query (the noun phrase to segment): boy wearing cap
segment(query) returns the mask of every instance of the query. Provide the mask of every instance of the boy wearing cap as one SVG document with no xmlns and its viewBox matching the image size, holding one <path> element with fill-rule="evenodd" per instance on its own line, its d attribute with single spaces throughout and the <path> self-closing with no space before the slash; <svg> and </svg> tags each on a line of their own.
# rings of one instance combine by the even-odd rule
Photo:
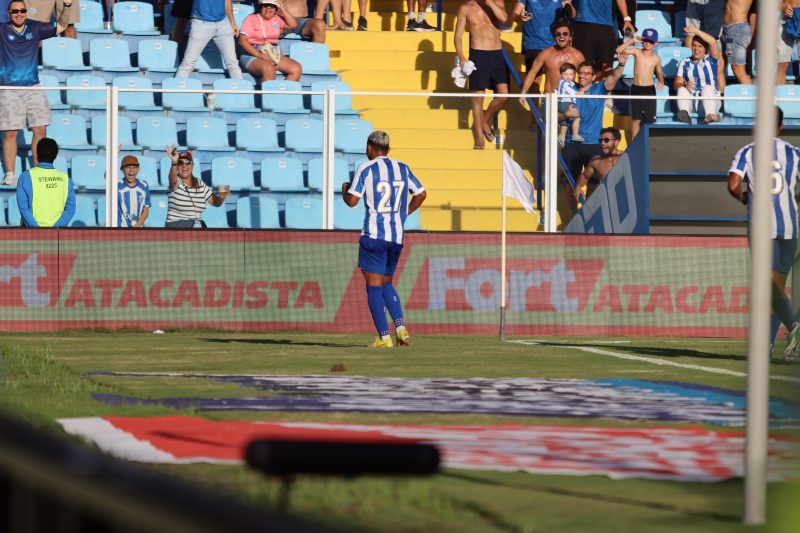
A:
<svg viewBox="0 0 800 533">
<path fill-rule="evenodd" d="M 135 156 L 127 155 L 122 159 L 121 166 L 123 178 L 118 185 L 118 227 L 135 228 L 142 228 L 149 214 L 150 202 L 150 190 L 148 184 L 137 177 L 140 169 L 139 161 Z"/>
<path fill-rule="evenodd" d="M 626 52 L 630 55 L 635 56 L 634 73 L 633 83 L 629 91 L 632 96 L 656 96 L 658 90 L 664 89 L 664 79 L 660 56 L 653 51 L 658 41 L 658 34 L 655 29 L 649 28 L 643 31 L 641 37 L 638 36 L 625 42 L 617 48 L 617 54 Z M 656 99 L 633 99 L 631 103 L 632 127 L 632 138 L 638 135 L 642 123 L 654 123 L 656 119 Z M 642 42 L 642 48 L 629 48 L 636 42 Z M 658 80 L 658 86 L 654 85 L 654 75 Z"/>
</svg>

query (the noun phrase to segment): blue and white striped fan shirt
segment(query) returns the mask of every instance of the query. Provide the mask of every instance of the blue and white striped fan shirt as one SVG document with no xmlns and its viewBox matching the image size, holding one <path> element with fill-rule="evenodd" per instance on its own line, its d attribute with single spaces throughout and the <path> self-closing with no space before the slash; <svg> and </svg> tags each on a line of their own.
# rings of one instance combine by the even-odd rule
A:
<svg viewBox="0 0 800 533">
<path fill-rule="evenodd" d="M 773 210 L 772 215 L 772 238 L 795 239 L 798 235 L 798 209 L 795 197 L 800 159 L 800 150 L 792 145 L 780 139 L 775 139 L 775 151 L 771 181 Z M 754 169 L 753 165 L 754 149 L 754 142 L 740 149 L 734 158 L 729 172 L 737 174 L 747 183 L 749 195 L 754 189 Z M 749 219 L 752 202 L 748 202 L 748 217 Z"/>
<path fill-rule="evenodd" d="M 118 227 L 133 227 L 141 216 L 144 207 L 150 207 L 150 192 L 148 184 L 142 180 L 137 180 L 137 184 L 131 188 L 124 180 L 120 180 L 118 187 Z"/>
<path fill-rule="evenodd" d="M 691 81 L 696 84 L 692 95 L 699 95 L 705 86 L 711 86 L 714 90 L 718 92 L 717 76 L 718 66 L 718 61 L 710 56 L 707 56 L 695 63 L 690 56 L 682 59 L 678 66 L 677 73 L 677 77 L 681 77 L 686 81 Z"/>
<path fill-rule="evenodd" d="M 365 211 L 365 219 L 361 234 L 373 239 L 403 244 L 404 223 L 407 216 L 409 193 L 416 196 L 425 189 L 406 164 L 386 156 L 381 156 L 359 166 L 348 189 L 349 193 L 364 199 Z"/>
</svg>

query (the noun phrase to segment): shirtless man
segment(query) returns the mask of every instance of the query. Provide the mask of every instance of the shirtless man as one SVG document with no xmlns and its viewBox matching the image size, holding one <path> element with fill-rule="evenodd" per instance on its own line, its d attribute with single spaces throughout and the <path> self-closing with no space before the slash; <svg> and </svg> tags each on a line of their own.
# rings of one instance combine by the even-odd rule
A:
<svg viewBox="0 0 800 533">
<path fill-rule="evenodd" d="M 617 129 L 612 127 L 602 128 L 600 135 L 600 144 L 601 154 L 593 157 L 586 166 L 576 181 L 576 186 L 574 190 L 574 194 L 576 201 L 580 201 L 579 197 L 582 193 L 583 186 L 586 185 L 586 198 L 588 198 L 604 179 L 619 159 L 623 152 L 618 150 L 618 145 L 621 139 L 621 132 Z"/>
<path fill-rule="evenodd" d="M 554 24 L 553 33 L 556 43 L 540 52 L 537 56 L 532 66 L 528 71 L 521 89 L 521 93 L 526 94 L 531 87 L 539 69 L 544 68 L 546 79 L 545 92 L 549 93 L 555 91 L 558 87 L 560 79 L 560 67 L 565 63 L 570 63 L 574 65 L 580 65 L 585 59 L 583 53 L 571 46 L 572 30 L 568 22 Z M 524 104 L 525 98 L 521 97 L 520 101 Z"/>
<path fill-rule="evenodd" d="M 282 0 L 283 9 L 296 18 L 297 24 L 295 28 L 290 30 L 287 28 L 286 34 L 295 34 L 306 40 L 318 43 L 324 43 L 326 35 L 326 25 L 323 20 L 315 18 L 310 18 L 308 12 L 308 6 L 306 0 Z"/>
<path fill-rule="evenodd" d="M 472 129 L 475 149 L 484 149 L 484 139 L 494 143 L 493 119 L 506 102 L 506 98 L 494 98 L 484 112 L 483 106 L 485 89 L 493 89 L 496 94 L 508 94 L 508 85 L 509 73 L 502 54 L 499 24 L 507 21 L 508 16 L 502 0 L 467 0 L 459 7 L 454 36 L 454 43 L 457 55 L 462 65 L 466 64 L 467 58 L 463 50 L 463 34 L 466 27 L 470 37 L 470 47 L 469 60 L 475 65 L 475 70 L 469 74 L 469 91 L 476 95 L 471 102 L 473 121 Z"/>
<path fill-rule="evenodd" d="M 746 73 L 747 51 L 752 39 L 752 31 L 748 21 L 748 13 L 754 0 L 727 0 L 725 5 L 724 24 L 722 36 L 722 40 L 727 59 L 738 82 L 742 84 L 752 84 L 752 78 Z"/>
</svg>

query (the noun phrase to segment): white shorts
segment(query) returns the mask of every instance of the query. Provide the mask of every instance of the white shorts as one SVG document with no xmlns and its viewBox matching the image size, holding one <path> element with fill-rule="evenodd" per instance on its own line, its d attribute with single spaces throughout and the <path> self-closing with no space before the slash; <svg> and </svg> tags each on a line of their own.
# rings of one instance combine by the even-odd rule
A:
<svg viewBox="0 0 800 533">
<path fill-rule="evenodd" d="M 18 130 L 31 127 L 49 125 L 51 121 L 51 112 L 44 90 L 13 90 L 0 90 L 0 131 Z"/>
</svg>

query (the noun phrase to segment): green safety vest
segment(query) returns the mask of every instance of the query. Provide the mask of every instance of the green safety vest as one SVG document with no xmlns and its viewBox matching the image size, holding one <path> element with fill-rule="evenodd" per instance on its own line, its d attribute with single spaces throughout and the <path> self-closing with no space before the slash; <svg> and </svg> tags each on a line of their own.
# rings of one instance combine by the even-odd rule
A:
<svg viewBox="0 0 800 533">
<path fill-rule="evenodd" d="M 69 189 L 68 175 L 60 170 L 47 168 L 35 167 L 28 170 L 31 177 L 32 195 L 32 215 L 40 227 L 53 227 L 63 213 L 68 195 Z"/>
</svg>

